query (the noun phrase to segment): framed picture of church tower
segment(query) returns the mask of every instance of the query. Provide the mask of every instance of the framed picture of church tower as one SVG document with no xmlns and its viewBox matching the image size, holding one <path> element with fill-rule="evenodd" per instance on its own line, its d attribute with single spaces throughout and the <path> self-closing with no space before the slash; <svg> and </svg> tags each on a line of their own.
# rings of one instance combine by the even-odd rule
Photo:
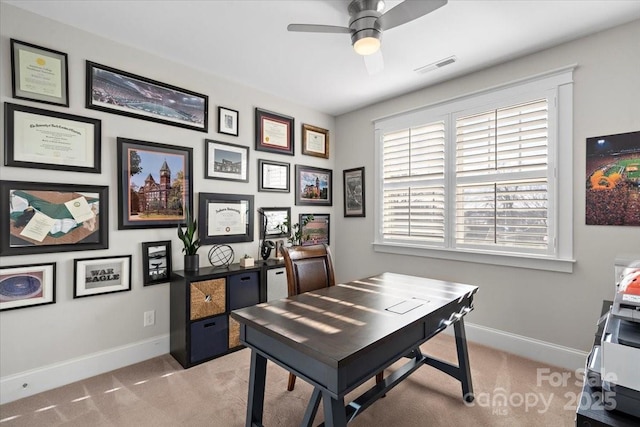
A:
<svg viewBox="0 0 640 427">
<path fill-rule="evenodd" d="M 121 138 L 117 138 L 118 171 L 118 229 L 129 229 L 174 227 L 185 222 L 185 208 L 193 209 L 192 200 L 193 188 L 192 175 L 193 171 L 192 158 L 193 152 L 192 148 Z"/>
</svg>

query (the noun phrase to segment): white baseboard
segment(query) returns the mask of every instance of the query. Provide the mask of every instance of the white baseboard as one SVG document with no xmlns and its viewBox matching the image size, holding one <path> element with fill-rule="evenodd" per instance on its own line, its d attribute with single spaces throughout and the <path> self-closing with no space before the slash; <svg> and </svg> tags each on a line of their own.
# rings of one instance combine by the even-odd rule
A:
<svg viewBox="0 0 640 427">
<path fill-rule="evenodd" d="M 169 334 L 129 345 L 120 347 L 9 376 L 0 379 L 0 405 L 78 381 L 165 354 L 169 353 Z M 494 348 L 553 366 L 574 370 L 584 367 L 587 353 L 582 351 L 470 323 L 465 323 L 465 329 L 468 341 Z M 453 334 L 453 328 L 448 328 L 444 333 Z"/>
<path fill-rule="evenodd" d="M 523 357 L 544 363 L 548 365 L 567 369 L 573 371 L 585 367 L 585 363 L 588 353 L 586 352 L 527 337 L 466 322 L 465 323 L 465 329 L 467 340 L 473 342 Z M 453 335 L 453 328 L 451 327 L 446 330 L 448 334 Z"/>
<path fill-rule="evenodd" d="M 0 404 L 4 404 L 91 377 L 169 353 L 169 333 L 151 339 L 119 347 L 31 370 L 0 378 Z"/>
</svg>

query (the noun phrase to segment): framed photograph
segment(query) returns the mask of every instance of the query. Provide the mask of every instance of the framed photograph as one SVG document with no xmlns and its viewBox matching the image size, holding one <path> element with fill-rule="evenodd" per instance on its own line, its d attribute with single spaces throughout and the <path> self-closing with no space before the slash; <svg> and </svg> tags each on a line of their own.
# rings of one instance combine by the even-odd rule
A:
<svg viewBox="0 0 640 427">
<path fill-rule="evenodd" d="M 640 209 L 638 209 L 640 178 L 640 131 L 591 137 L 586 139 L 586 176 L 585 221 L 586 225 L 632 226 L 640 226 Z"/>
<path fill-rule="evenodd" d="M 118 229 L 177 227 L 186 220 L 185 205 L 193 212 L 192 199 L 193 190 L 192 173 L 192 148 L 183 147 L 121 138 L 117 138 L 118 175 Z"/>
<path fill-rule="evenodd" d="M 276 207 L 274 208 L 261 208 L 259 211 L 261 215 L 262 219 L 260 226 L 261 234 L 265 239 L 268 239 L 282 237 L 290 237 L 290 231 L 288 227 L 284 233 L 279 227 L 285 225 L 291 217 L 291 207 Z"/>
<path fill-rule="evenodd" d="M 74 259 L 74 299 L 78 298 L 110 293 L 129 291 L 131 290 L 131 255 L 125 255 L 121 256 L 113 256 L 94 258 Z"/>
<path fill-rule="evenodd" d="M 365 217 L 365 175 L 364 167 L 343 170 L 344 217 Z"/>
<path fill-rule="evenodd" d="M 332 170 L 313 167 L 300 165 L 296 165 L 295 168 L 296 177 L 295 182 L 295 205 L 301 205 L 332 206 Z"/>
<path fill-rule="evenodd" d="M 294 118 L 265 110 L 259 108 L 255 108 L 255 135 L 256 139 L 255 146 L 255 150 L 294 156 L 294 148 Z"/>
<path fill-rule="evenodd" d="M 218 109 L 218 133 L 220 133 L 234 136 L 238 136 L 239 116 L 239 112 L 228 108 L 219 106 Z"/>
<path fill-rule="evenodd" d="M 41 264 L 36 264 L 16 266 L 4 266 L 0 267 L 0 311 L 9 310 L 55 303 L 56 281 L 56 263 L 45 263 Z"/>
<path fill-rule="evenodd" d="M 5 137 L 4 141 L 5 153 L 4 166 L 45 169 L 80 172 L 101 173 L 101 120 L 8 103 L 5 103 Z"/>
<path fill-rule="evenodd" d="M 247 242 L 253 242 L 253 215 L 254 195 L 243 195 L 212 193 L 199 193 L 199 204 L 198 227 L 200 240 L 203 245 L 224 243 Z"/>
<path fill-rule="evenodd" d="M 69 107 L 68 70 L 66 53 L 61 52 L 17 40 L 10 39 L 11 51 L 12 96 L 17 99 L 22 99 Z"/>
<path fill-rule="evenodd" d="M 2 200 L 0 212 L 0 255 L 24 255 L 38 253 L 73 251 L 82 251 L 108 248 L 108 220 L 109 204 L 108 200 L 109 188 L 105 186 L 9 181 L 0 181 L 0 200 Z"/>
<path fill-rule="evenodd" d="M 248 182 L 249 178 L 248 174 L 249 152 L 249 147 L 205 139 L 205 179 L 217 179 L 224 180 Z"/>
<path fill-rule="evenodd" d="M 302 124 L 302 154 L 324 158 L 329 158 L 329 131 L 325 129 L 307 124 Z"/>
<path fill-rule="evenodd" d="M 171 278 L 172 267 L 171 258 L 171 241 L 144 242 L 142 244 L 143 272 L 143 282 L 144 286 L 170 282 Z"/>
<path fill-rule="evenodd" d="M 290 193 L 290 188 L 289 184 L 290 180 L 290 163 L 279 162 L 261 159 L 258 159 L 258 191 L 263 192 L 279 192 Z"/>
<path fill-rule="evenodd" d="M 299 214 L 299 223 L 301 227 L 301 246 L 307 246 L 319 244 L 330 244 L 330 214 Z M 311 215 L 312 219 L 308 219 Z"/>
<path fill-rule="evenodd" d="M 208 132 L 208 96 L 102 65 L 87 61 L 86 66 L 87 85 L 86 90 L 86 108 L 107 112 L 150 121 L 201 131 Z"/>
</svg>

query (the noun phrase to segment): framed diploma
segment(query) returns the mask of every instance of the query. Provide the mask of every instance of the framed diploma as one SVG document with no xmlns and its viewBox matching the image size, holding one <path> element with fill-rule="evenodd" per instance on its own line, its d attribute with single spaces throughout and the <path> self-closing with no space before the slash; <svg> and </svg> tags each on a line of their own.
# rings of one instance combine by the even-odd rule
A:
<svg viewBox="0 0 640 427">
<path fill-rule="evenodd" d="M 255 147 L 256 151 L 263 151 L 294 156 L 294 118 L 276 113 L 256 108 L 255 111 L 255 134 L 256 138 Z"/>
<path fill-rule="evenodd" d="M 199 193 L 199 235 L 202 245 L 241 242 L 253 242 L 253 215 L 254 195 L 242 195 L 211 193 Z"/>
<path fill-rule="evenodd" d="M 302 154 L 325 158 L 329 158 L 329 130 L 306 124 L 302 124 Z"/>
<path fill-rule="evenodd" d="M 261 159 L 258 159 L 258 172 L 259 178 L 258 187 L 258 191 L 263 192 L 281 192 L 290 193 L 290 188 L 289 184 L 290 180 L 290 163 L 279 162 Z"/>
<path fill-rule="evenodd" d="M 13 39 L 10 40 L 11 50 L 12 94 L 14 98 L 41 102 L 69 107 L 67 54 Z"/>
<path fill-rule="evenodd" d="M 103 186 L 11 181 L 0 181 L 0 243 L 0 255 L 21 255 L 69 251 L 82 251 L 108 248 L 108 218 L 109 206 L 108 199 L 109 187 Z"/>
<path fill-rule="evenodd" d="M 56 273 L 56 263 L 49 263 L 0 267 L 0 311 L 8 310 L 55 303 Z"/>
<path fill-rule="evenodd" d="M 101 120 L 8 103 L 5 103 L 5 157 L 4 164 L 8 166 L 94 173 L 101 173 Z"/>
</svg>

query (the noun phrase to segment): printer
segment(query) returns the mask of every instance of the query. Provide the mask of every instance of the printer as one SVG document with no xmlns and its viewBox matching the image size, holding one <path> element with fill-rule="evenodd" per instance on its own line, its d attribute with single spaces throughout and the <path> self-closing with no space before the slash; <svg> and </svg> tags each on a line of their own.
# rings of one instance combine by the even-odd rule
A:
<svg viewBox="0 0 640 427">
<path fill-rule="evenodd" d="M 616 289 L 612 307 L 608 313 L 602 319 L 605 323 L 599 353 L 595 359 L 600 359 L 600 378 L 605 409 L 623 412 L 640 418 L 640 257 L 634 259 L 622 258 L 617 258 L 615 267 L 616 279 Z M 590 360 L 591 365 L 597 364 L 598 360 Z M 597 366 L 591 366 L 592 370 L 597 370 Z"/>
</svg>

